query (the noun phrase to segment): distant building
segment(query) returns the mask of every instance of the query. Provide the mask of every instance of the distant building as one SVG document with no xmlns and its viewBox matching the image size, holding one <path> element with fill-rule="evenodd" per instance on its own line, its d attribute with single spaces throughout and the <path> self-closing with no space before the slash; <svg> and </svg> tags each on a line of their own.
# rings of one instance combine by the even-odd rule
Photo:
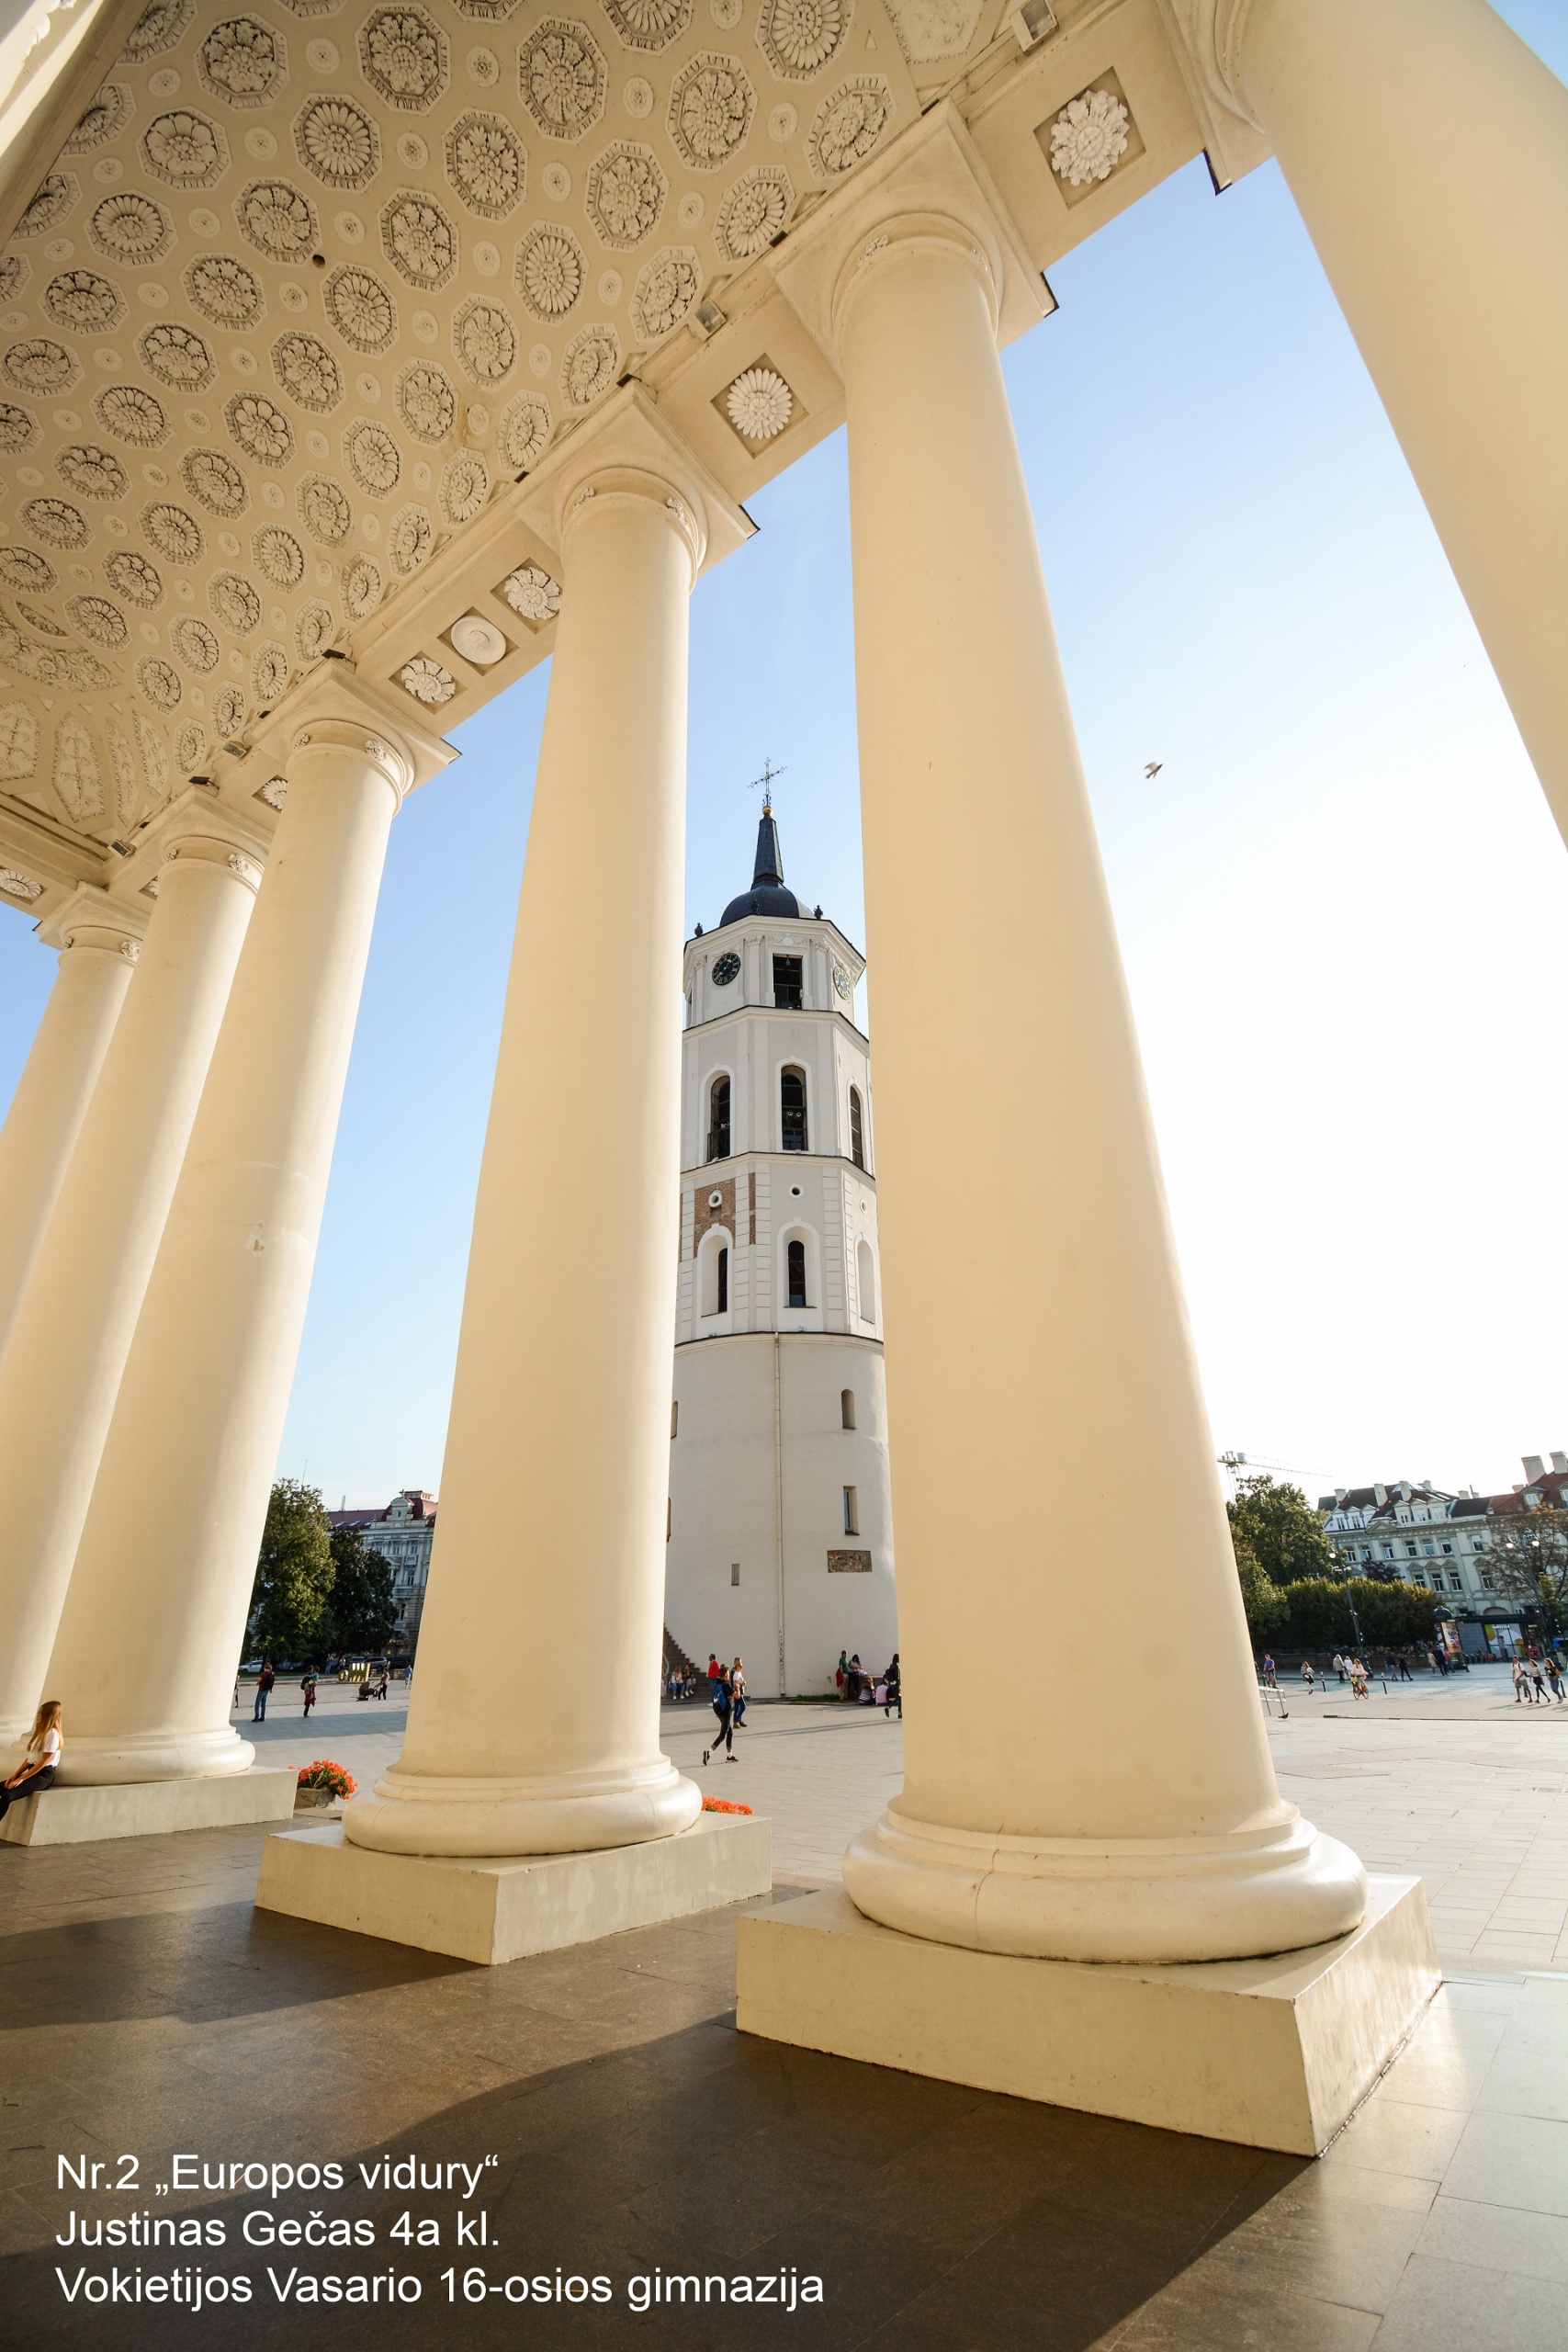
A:
<svg viewBox="0 0 1568 2352">
<path fill-rule="evenodd" d="M 1568 1510 L 1568 1453 L 1552 1452 L 1549 1471 L 1540 1456 L 1521 1457 L 1527 1479 L 1503 1495 L 1448 1494 L 1425 1482 L 1398 1481 L 1337 1492 L 1318 1498 L 1325 1532 L 1344 1564 L 1355 1573 L 1426 1587 L 1457 1611 L 1467 1610 L 1479 1616 L 1514 1615 L 1517 1599 L 1501 1592 L 1494 1564 L 1497 1550 L 1529 1512 L 1546 1506 Z"/>
<path fill-rule="evenodd" d="M 384 1509 L 337 1510 L 326 1513 L 332 1529 L 353 1528 L 359 1530 L 367 1548 L 379 1552 L 391 1567 L 398 1614 L 393 1642 L 412 1653 L 416 1645 L 429 1571 L 436 1513 L 436 1498 L 423 1490 L 403 1490 Z"/>
</svg>

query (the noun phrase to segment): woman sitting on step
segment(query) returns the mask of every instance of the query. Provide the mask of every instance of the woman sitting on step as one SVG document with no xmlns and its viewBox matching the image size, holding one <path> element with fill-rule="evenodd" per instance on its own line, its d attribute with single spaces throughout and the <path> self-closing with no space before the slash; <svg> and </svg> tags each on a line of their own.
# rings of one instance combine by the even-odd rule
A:
<svg viewBox="0 0 1568 2352">
<path fill-rule="evenodd" d="M 0 1792 L 0 1820 L 12 1804 L 53 1786 L 62 1747 L 61 1702 L 48 1699 L 39 1705 L 28 1740 L 22 1765 L 5 1782 Z"/>
</svg>

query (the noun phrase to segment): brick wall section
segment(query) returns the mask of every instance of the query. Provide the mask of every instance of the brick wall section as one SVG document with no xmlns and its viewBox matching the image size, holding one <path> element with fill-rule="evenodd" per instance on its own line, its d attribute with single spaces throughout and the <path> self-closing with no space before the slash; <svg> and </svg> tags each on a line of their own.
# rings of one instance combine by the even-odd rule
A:
<svg viewBox="0 0 1568 2352">
<path fill-rule="evenodd" d="M 727 1229 L 733 1244 L 735 1227 L 735 1180 L 731 1178 L 719 1182 L 699 1183 L 691 1196 L 694 1209 L 691 1251 L 694 1257 L 707 1230 L 715 1225 Z M 710 1194 L 716 1193 L 720 1196 L 716 1204 L 710 1204 Z"/>
</svg>

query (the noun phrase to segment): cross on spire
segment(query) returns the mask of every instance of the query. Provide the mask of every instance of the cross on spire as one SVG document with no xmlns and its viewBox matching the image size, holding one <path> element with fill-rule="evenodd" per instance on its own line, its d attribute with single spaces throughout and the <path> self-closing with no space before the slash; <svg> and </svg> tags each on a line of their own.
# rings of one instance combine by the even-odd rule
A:
<svg viewBox="0 0 1568 2352">
<path fill-rule="evenodd" d="M 763 805 L 763 816 L 772 815 L 772 783 L 785 772 L 785 767 L 773 768 L 770 758 L 765 759 L 763 773 L 748 786 L 748 789 L 762 789 L 764 795 Z"/>
</svg>

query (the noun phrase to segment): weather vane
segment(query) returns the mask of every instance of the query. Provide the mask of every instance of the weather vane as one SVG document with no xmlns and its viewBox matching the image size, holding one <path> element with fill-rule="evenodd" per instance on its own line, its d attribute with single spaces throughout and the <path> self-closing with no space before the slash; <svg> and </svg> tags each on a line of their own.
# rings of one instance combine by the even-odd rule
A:
<svg viewBox="0 0 1568 2352">
<path fill-rule="evenodd" d="M 749 785 L 748 789 L 761 789 L 764 795 L 763 805 L 764 815 L 772 815 L 772 783 L 787 771 L 783 767 L 774 770 L 770 759 L 765 759 L 763 774 Z"/>
</svg>

